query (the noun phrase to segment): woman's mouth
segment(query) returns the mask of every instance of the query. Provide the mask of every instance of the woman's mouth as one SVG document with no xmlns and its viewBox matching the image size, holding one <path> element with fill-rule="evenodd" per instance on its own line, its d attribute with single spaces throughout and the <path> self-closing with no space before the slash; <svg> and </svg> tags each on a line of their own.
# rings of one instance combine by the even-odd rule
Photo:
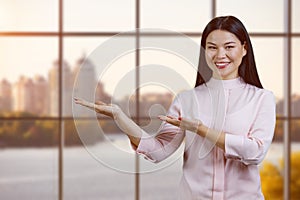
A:
<svg viewBox="0 0 300 200">
<path fill-rule="evenodd" d="M 231 62 L 216 62 L 215 64 L 218 69 L 223 69 L 227 67 L 230 63 Z"/>
</svg>

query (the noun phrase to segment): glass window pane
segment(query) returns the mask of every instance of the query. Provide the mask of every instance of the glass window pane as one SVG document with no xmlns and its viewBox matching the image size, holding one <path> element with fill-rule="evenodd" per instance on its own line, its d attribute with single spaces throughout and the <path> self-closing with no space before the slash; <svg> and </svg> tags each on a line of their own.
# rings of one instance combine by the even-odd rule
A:
<svg viewBox="0 0 300 200">
<path fill-rule="evenodd" d="M 99 100 L 109 103 L 113 102 L 120 105 L 121 107 L 127 103 L 124 99 L 129 96 L 134 96 L 135 92 L 135 53 L 133 48 L 135 44 L 135 38 L 122 37 L 116 42 L 111 42 L 110 38 L 97 37 L 89 38 L 83 38 L 69 37 L 64 40 L 65 49 L 64 53 L 66 65 L 64 72 L 64 79 L 65 83 L 64 94 L 64 111 L 65 115 L 71 115 L 71 103 L 72 91 L 73 95 L 90 101 Z M 118 46 L 114 46 L 117 44 L 125 47 L 128 43 L 130 45 L 122 50 L 118 50 Z M 67 83 L 71 83 L 68 88 Z M 82 110 L 82 115 L 86 111 Z"/>
<path fill-rule="evenodd" d="M 165 115 L 173 99 L 179 92 L 193 88 L 195 83 L 197 71 L 197 67 L 192 64 L 198 64 L 200 37 L 191 38 L 173 37 L 167 37 L 141 37 L 141 44 L 153 44 L 154 48 L 141 48 L 140 53 L 140 116 L 142 116 L 141 127 L 147 132 L 151 134 L 156 134 L 162 122 L 156 118 L 160 114 Z M 145 199 L 177 199 L 179 183 L 182 173 L 182 149 L 179 150 L 163 162 L 158 164 L 154 164 L 142 158 L 140 160 L 140 167 L 141 173 L 140 180 L 141 196 Z M 190 51 L 177 51 L 177 46 L 182 50 L 189 45 L 188 41 L 197 46 L 194 52 L 189 52 L 193 49 L 185 48 Z M 196 56 L 191 58 L 187 57 L 187 54 Z M 172 46 L 164 45 L 170 43 L 174 44 Z"/>
<path fill-rule="evenodd" d="M 299 119 L 297 120 L 292 120 L 291 133 L 291 142 L 292 140 L 291 147 L 291 180 L 290 184 L 291 190 L 291 199 L 298 199 L 300 194 L 299 190 L 300 172 L 300 167 L 299 169 L 300 163 L 299 164 L 300 158 L 300 121 Z"/>
<path fill-rule="evenodd" d="M 154 199 L 159 200 L 167 200 L 178 199 L 178 190 L 182 173 L 182 166 L 183 162 L 182 159 L 178 159 L 177 161 L 170 165 L 166 167 L 151 173 L 144 173 L 140 175 L 140 190 L 141 196 L 143 200 L 150 200 Z M 142 161 L 144 162 L 148 162 L 149 164 L 149 161 Z"/>
<path fill-rule="evenodd" d="M 278 103 L 283 106 L 282 100 L 283 98 L 283 68 L 284 70 L 283 61 L 283 38 L 267 38 L 253 37 L 251 39 L 255 56 L 258 73 L 261 81 L 264 88 L 272 91 L 276 98 Z M 277 107 L 277 114 L 283 115 L 283 107 Z"/>
<path fill-rule="evenodd" d="M 292 80 L 291 86 L 292 84 L 292 95 L 293 93 L 292 100 L 292 115 L 295 116 L 300 116 L 300 83 L 299 76 L 300 72 L 299 65 L 300 59 L 298 55 L 300 54 L 300 38 L 295 38 L 293 39 L 292 40 Z"/>
<path fill-rule="evenodd" d="M 64 0 L 64 31 L 78 31 L 82 32 L 101 31 L 116 31 L 129 30 L 134 29 L 135 25 L 135 0 L 112 0 L 108 1 L 104 0 L 89 0 L 88 2 L 83 0 Z"/>
<path fill-rule="evenodd" d="M 265 197 L 265 199 L 282 199 L 283 195 L 283 170 L 282 166 L 283 148 L 283 121 L 279 120 L 277 120 L 276 124 L 275 135 L 273 141 L 265 158 L 263 162 L 260 167 L 260 172 L 262 188 L 263 193 Z"/>
<path fill-rule="evenodd" d="M 151 0 L 153 1 L 141 0 L 141 28 L 156 28 L 167 29 L 175 31 L 188 32 L 188 31 L 195 32 L 202 32 L 205 26 L 211 18 L 211 1 L 207 0 L 201 1 L 196 0 L 182 1 L 179 0 L 167 1 Z"/>
<path fill-rule="evenodd" d="M 242 0 L 238 1 L 234 0 L 217 0 L 217 16 L 226 15 L 232 15 L 238 17 L 244 24 L 246 28 L 249 32 L 284 32 L 284 0 L 264 0 L 266 1 L 254 0 L 250 1 L 246 0 Z"/>
<path fill-rule="evenodd" d="M 1 199 L 7 199 L 16 200 L 21 198 L 25 200 L 40 199 L 50 200 L 57 199 L 58 187 L 58 153 L 57 149 L 58 129 L 58 121 L 42 121 L 38 120 L 34 121 L 30 120 L 0 120 L 0 159 L 1 163 L 0 168 L 1 173 L 0 186 Z"/>
<path fill-rule="evenodd" d="M 64 39 L 64 55 L 63 78 L 64 82 L 63 89 L 63 114 L 66 116 L 72 116 L 72 93 L 74 88 L 74 96 L 86 99 L 86 100 L 93 101 L 94 94 L 94 90 L 96 86 L 96 74 L 95 69 L 96 67 L 94 61 L 90 61 L 89 56 L 97 46 L 101 44 L 106 38 L 79 38 L 69 37 Z M 87 70 L 83 70 L 83 75 L 87 74 L 80 82 L 79 86 L 74 85 L 79 75 L 77 74 L 81 71 L 81 67 L 87 68 Z M 87 108 L 82 108 L 82 111 L 87 111 Z M 77 90 L 78 86 L 81 91 L 79 93 Z M 84 94 L 78 94 L 82 92 Z"/>
<path fill-rule="evenodd" d="M 129 156 L 125 158 L 122 154 L 122 150 L 116 151 L 111 150 L 112 145 L 120 149 L 124 149 L 128 150 L 130 146 L 128 139 L 125 135 L 119 132 L 111 132 L 111 126 L 114 122 L 110 120 L 100 120 L 98 124 L 103 128 L 105 135 L 91 129 L 90 125 L 91 121 L 87 120 L 76 120 L 76 131 L 73 120 L 68 121 L 64 121 L 65 129 L 65 136 L 66 145 L 64 149 L 64 199 L 68 200 L 79 199 L 108 199 L 117 200 L 121 199 L 130 200 L 134 199 L 135 191 L 135 177 L 134 173 L 127 173 L 121 171 L 124 165 L 131 166 L 131 172 L 134 170 L 134 161 Z M 88 138 L 100 138 L 100 140 L 90 140 L 91 143 L 79 144 L 80 140 L 77 131 L 81 131 L 84 130 L 84 132 L 80 132 L 81 139 L 86 133 Z M 109 164 L 109 161 L 113 161 L 116 165 L 113 166 Z M 97 154 L 92 150 L 101 151 L 102 154 Z M 88 140 L 82 140 L 86 142 Z"/>
<path fill-rule="evenodd" d="M 300 8 L 299 10 L 300 6 L 300 1 L 298 0 L 293 0 L 292 3 L 292 31 L 294 32 L 298 32 L 299 34 L 300 30 Z"/>
<path fill-rule="evenodd" d="M 0 53 L 3 57 L 0 61 L 0 110 L 10 112 L 26 112 L 34 116 L 42 116 L 51 115 L 52 104 L 58 102 L 57 93 L 52 93 L 54 92 L 51 88 L 51 82 L 49 82 L 49 73 L 54 66 L 55 69 L 55 63 L 57 59 L 57 54 L 58 40 L 53 38 L 48 38 L 40 37 L 36 38 L 26 37 L 2 37 L 0 40 Z"/>
<path fill-rule="evenodd" d="M 141 37 L 141 44 L 153 44 L 153 48 L 146 48 L 142 47 L 140 51 L 140 107 L 140 116 L 146 117 L 144 124 L 150 123 L 148 117 L 155 119 L 161 114 L 165 114 L 174 98 L 180 91 L 187 90 L 193 88 L 195 83 L 197 71 L 198 57 L 200 38 L 172 37 L 169 36 L 165 37 Z M 189 48 L 182 48 L 183 43 L 184 41 L 187 46 L 189 41 L 198 48 L 194 52 L 190 52 Z M 155 131 L 150 129 L 156 126 L 158 127 L 160 123 L 159 121 L 151 120 L 152 125 L 149 127 L 149 131 Z M 193 59 L 186 56 L 194 55 Z M 169 42 L 173 44 L 172 46 L 168 46 Z M 180 48 L 179 52 L 176 47 Z M 186 51 L 180 51 L 186 49 Z"/>
<path fill-rule="evenodd" d="M 196 78 L 198 61 L 200 44 L 200 37 L 182 37 L 178 36 L 156 37 L 148 37 L 146 36 L 141 38 L 141 44 L 146 45 L 153 46 L 153 48 L 142 48 L 140 52 L 140 65 L 141 83 L 148 87 L 143 90 L 144 91 L 150 90 L 163 93 L 167 90 L 171 90 L 168 92 L 176 93 L 194 87 Z M 152 86 L 161 87 L 161 89 L 152 89 L 149 87 L 152 83 Z M 166 78 L 166 74 L 168 74 L 168 81 L 164 82 Z M 151 83 L 150 85 L 151 80 L 155 80 Z"/>
<path fill-rule="evenodd" d="M 0 31 L 58 31 L 58 1 L 44 0 L 45 1 L 33 0 L 25 0 L 27 1 L 20 0 L 16 0 L 12 1 L 8 0 L 0 0 Z"/>
</svg>

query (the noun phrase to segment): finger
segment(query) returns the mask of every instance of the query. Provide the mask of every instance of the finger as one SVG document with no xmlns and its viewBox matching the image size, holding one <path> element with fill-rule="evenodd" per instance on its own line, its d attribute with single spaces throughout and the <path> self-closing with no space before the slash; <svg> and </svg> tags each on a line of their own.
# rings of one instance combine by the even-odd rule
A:
<svg viewBox="0 0 300 200">
<path fill-rule="evenodd" d="M 76 98 L 78 99 L 75 99 L 74 103 L 75 102 L 77 104 L 88 107 L 89 108 L 90 108 L 94 109 L 95 105 L 95 104 L 92 103 L 81 99 Z"/>
<path fill-rule="evenodd" d="M 167 115 L 167 117 L 173 119 L 178 119 L 174 117 L 172 117 L 174 116 Z"/>
<path fill-rule="evenodd" d="M 80 98 L 74 97 L 74 102 L 76 103 L 80 103 L 82 100 Z"/>
<path fill-rule="evenodd" d="M 167 116 L 159 115 L 158 118 L 163 121 L 167 121 L 168 117 Z"/>
<path fill-rule="evenodd" d="M 160 115 L 157 117 L 161 120 L 176 126 L 180 126 L 180 121 L 173 117 L 171 118 L 170 116 L 166 116 Z"/>
<path fill-rule="evenodd" d="M 179 127 L 181 122 L 179 120 L 175 119 L 168 119 L 167 122 L 171 124 Z"/>
<path fill-rule="evenodd" d="M 76 97 L 73 97 L 74 101 L 81 102 L 86 101 L 84 99 Z"/>
</svg>

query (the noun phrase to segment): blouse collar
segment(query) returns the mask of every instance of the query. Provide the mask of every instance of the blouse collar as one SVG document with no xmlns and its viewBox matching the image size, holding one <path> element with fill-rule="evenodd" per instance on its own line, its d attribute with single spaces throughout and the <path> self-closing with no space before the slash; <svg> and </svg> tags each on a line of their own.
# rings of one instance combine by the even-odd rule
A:
<svg viewBox="0 0 300 200">
<path fill-rule="evenodd" d="M 219 88 L 230 89 L 239 88 L 245 86 L 246 84 L 242 78 L 240 77 L 233 79 L 226 80 L 222 80 L 216 79 L 212 77 L 206 84 L 209 88 Z"/>
</svg>

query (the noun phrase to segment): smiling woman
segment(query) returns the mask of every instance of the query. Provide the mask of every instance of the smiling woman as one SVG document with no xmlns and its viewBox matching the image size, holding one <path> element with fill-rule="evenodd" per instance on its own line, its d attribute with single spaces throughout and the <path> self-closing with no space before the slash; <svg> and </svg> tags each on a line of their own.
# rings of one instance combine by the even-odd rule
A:
<svg viewBox="0 0 300 200">
<path fill-rule="evenodd" d="M 206 51 L 206 59 L 210 68 L 213 70 L 213 77 L 217 79 L 220 75 L 223 80 L 237 78 L 239 75 L 238 70 L 243 58 L 246 54 L 245 44 L 241 43 L 237 37 L 233 34 L 227 31 L 219 30 L 215 30 L 210 33 L 207 38 Z"/>
<path fill-rule="evenodd" d="M 135 152 L 143 156 L 148 160 L 154 163 L 158 163 L 165 160 L 175 152 L 184 143 L 184 157 L 183 172 L 178 195 L 180 199 L 211 199 L 215 200 L 222 199 L 230 200 L 241 199 L 264 199 L 261 189 L 258 166 L 263 160 L 269 148 L 273 138 L 276 118 L 275 113 L 275 99 L 273 93 L 263 88 L 258 77 L 250 38 L 244 26 L 236 17 L 231 16 L 217 17 L 210 21 L 204 30 L 201 40 L 201 49 L 195 88 L 178 94 L 170 107 L 166 116 L 158 116 L 163 122 L 156 135 L 147 133 L 131 120 L 118 106 L 101 102 L 93 103 L 80 99 L 75 99 L 76 104 L 87 107 L 101 114 L 113 118 L 120 128 L 128 137 Z M 238 123 L 242 117 L 244 123 Z"/>
<path fill-rule="evenodd" d="M 90 52 L 109 37 L 108 33 L 131 30 L 138 26 L 142 28 L 164 28 L 182 32 L 197 39 L 197 43 L 200 43 L 201 32 L 212 17 L 231 14 L 237 16 L 247 26 L 255 52 L 255 56 L 259 74 L 264 87 L 271 89 L 280 100 L 278 107 L 288 100 L 288 96 L 286 84 L 291 83 L 293 93 L 300 94 L 300 86 L 298 69 L 300 46 L 300 0 L 258 0 L 246 1 L 224 0 L 183 1 L 179 0 L 168 1 L 114 0 L 109 1 L 101 0 L 42 0 L 0 0 L 0 79 L 5 78 L 11 83 L 18 82 L 20 73 L 31 79 L 36 74 L 42 75 L 47 79 L 49 70 L 59 54 L 63 54 L 65 60 L 70 63 L 72 68 L 82 56 L 82 51 Z M 182 158 L 177 165 L 155 173 L 140 174 L 140 169 L 144 168 L 143 162 L 137 169 L 136 177 L 128 174 L 118 173 L 99 164 L 82 148 L 64 148 L 55 142 L 55 147 L 48 149 L 28 149 L 22 148 L 10 149 L 6 146 L 1 137 L 0 142 L 0 147 L 5 146 L 5 150 L 0 152 L 1 174 L 0 187 L 2 199 L 35 199 L 120 199 L 120 195 L 124 199 L 176 199 L 177 182 L 180 180 L 181 166 L 194 167 L 186 162 L 182 165 Z M 52 142 L 47 135 L 54 127 L 53 135 L 56 139 L 63 135 L 65 142 L 78 135 L 75 131 L 70 135 L 59 129 L 58 123 L 62 122 L 66 130 L 70 121 L 62 120 L 56 115 L 49 121 L 40 117 L 35 122 L 33 116 L 29 119 L 13 117 L 0 120 L 8 126 L 2 126 L 0 133 L 7 135 L 9 140 L 12 136 L 22 136 L 18 142 L 23 145 L 32 138 L 39 138 L 45 136 L 47 142 Z M 282 110 L 275 140 L 268 154 L 276 163 L 283 153 L 283 147 L 291 147 L 291 140 L 285 139 L 285 145 L 281 144 L 283 136 L 288 136 L 286 123 L 292 123 L 296 130 L 300 114 L 295 114 L 296 121 Z M 187 66 L 175 59 L 164 55 L 144 55 L 140 52 L 140 65 L 152 64 L 154 60 L 162 62 L 167 57 L 167 62 L 172 69 L 193 82 L 196 74 L 187 70 Z M 63 34 L 58 36 L 59 19 L 58 11 L 63 4 Z M 122 165 L 126 164 L 119 154 L 113 154 L 107 150 L 103 150 L 107 156 L 117 160 Z M 149 75 L 140 70 L 140 75 L 132 80 L 133 84 Z M 292 79 L 282 75 L 291 69 L 286 62 L 292 61 Z M 9 103 L 14 102 L 2 91 L 0 105 L 5 100 Z M 288 53 L 285 43 L 291 38 L 293 51 Z M 108 76 L 105 88 L 112 87 L 111 81 L 115 76 Z M 215 67 L 224 68 L 228 62 L 215 62 Z M 120 61 L 116 68 L 119 72 L 127 67 Z M 63 174 L 58 174 L 58 165 L 63 162 Z M 243 121 L 244 116 L 234 121 L 233 127 Z M 126 136 L 122 134 L 122 141 L 130 147 Z M 58 149 L 63 151 L 64 159 L 58 158 Z M 63 41 L 63 50 L 57 47 L 61 37 Z M 32 102 L 32 94 L 27 92 L 23 94 Z M 287 33 L 288 24 L 292 24 L 292 34 Z M 294 145 L 294 137 L 298 135 L 299 131 L 293 131 L 292 141 Z M 289 169 L 281 172 L 284 177 L 288 177 Z M 277 186 L 276 182 L 268 180 L 267 185 Z M 286 12 L 287 5 L 292 5 L 292 12 Z M 167 37 L 159 33 L 150 37 Z M 106 124 L 111 127 L 114 120 L 108 120 Z M 52 32 L 50 37 L 45 37 L 44 32 Z M 43 94 L 48 90 L 44 90 L 38 94 L 45 99 Z M 75 32 L 80 35 L 75 37 L 69 35 Z M 134 56 L 138 56 L 136 52 L 130 62 L 135 63 Z M 60 87 L 62 94 L 66 94 L 64 88 Z M 18 36 L 27 31 L 26 37 Z M 40 106 L 43 101 L 39 100 L 36 105 Z M 288 191 L 288 186 L 286 181 L 284 188 Z M 137 121 L 143 122 L 143 118 L 137 118 Z M 135 162 L 127 160 L 132 166 Z M 235 182 L 235 186 L 240 186 L 239 182 Z M 290 160 L 286 153 L 285 160 Z M 170 74 L 159 74 L 166 77 Z M 292 98 L 297 100 L 298 95 Z M 26 125 L 28 129 L 21 128 Z M 154 87 L 153 92 L 158 92 Z M 31 112 L 33 107 L 28 107 Z M 232 173 L 233 178 L 237 173 Z M 292 112 L 298 110 L 292 108 Z"/>
</svg>

